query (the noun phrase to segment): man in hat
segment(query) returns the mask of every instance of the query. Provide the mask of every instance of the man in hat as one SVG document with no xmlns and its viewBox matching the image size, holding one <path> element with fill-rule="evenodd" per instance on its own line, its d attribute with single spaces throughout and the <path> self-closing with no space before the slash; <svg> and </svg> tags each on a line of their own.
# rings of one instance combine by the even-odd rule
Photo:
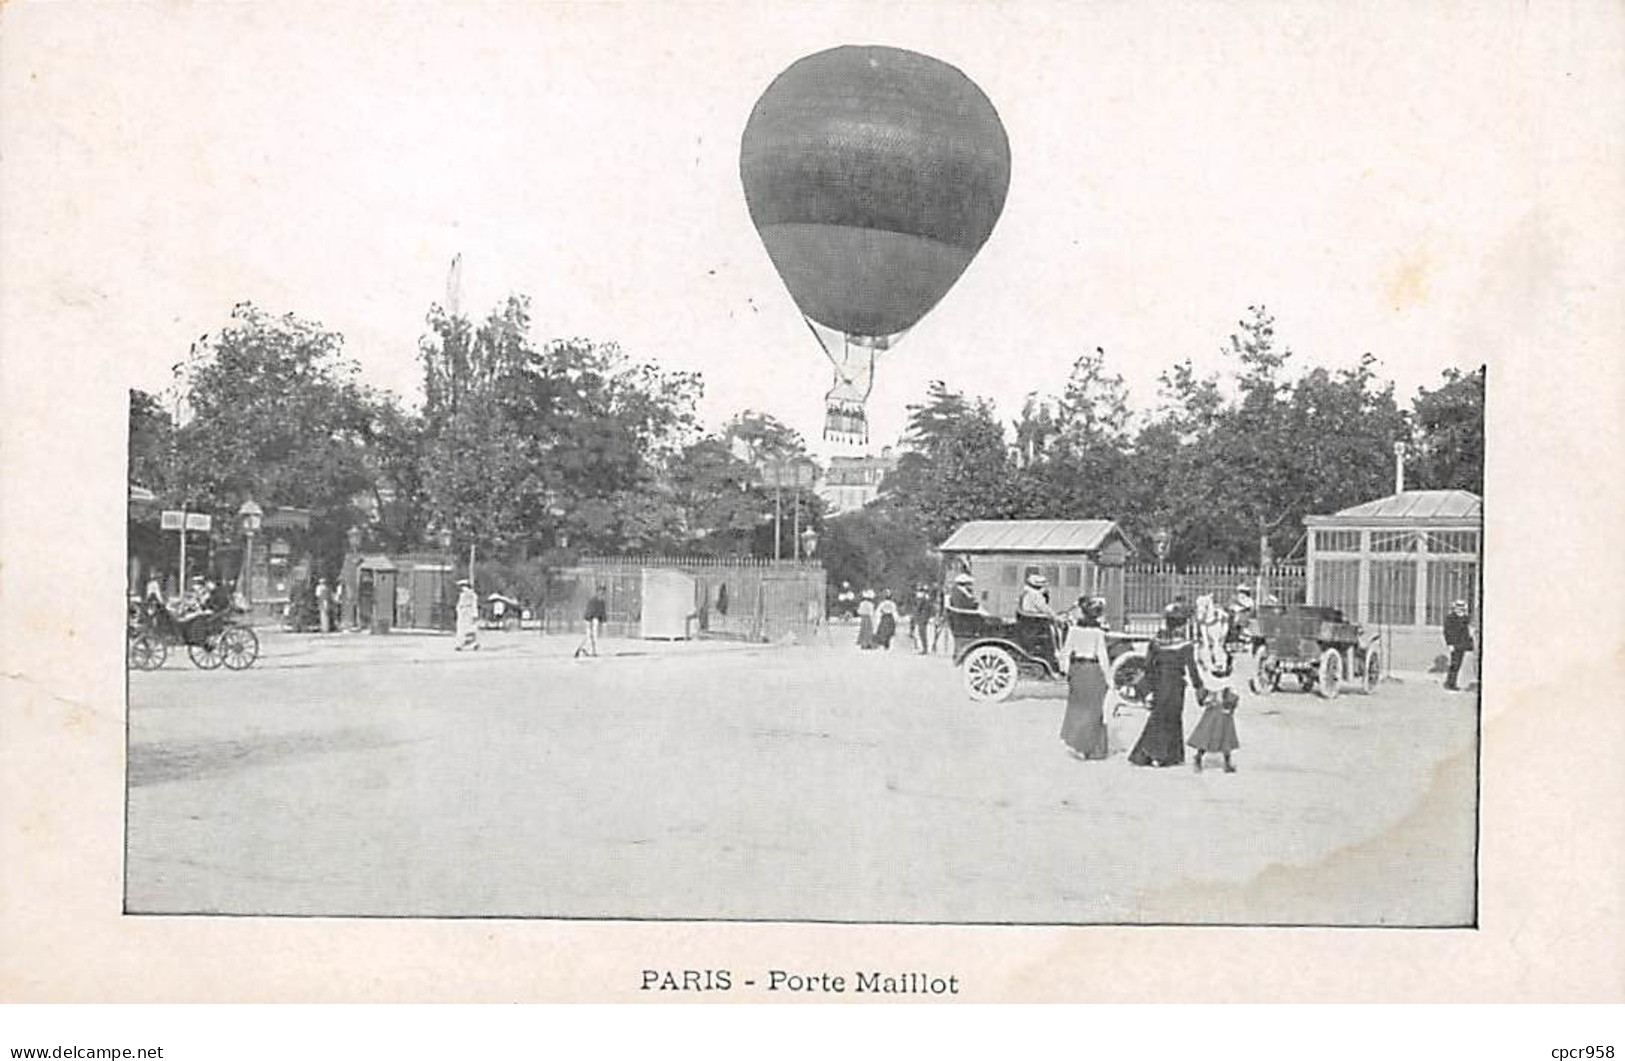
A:
<svg viewBox="0 0 1625 1061">
<path fill-rule="evenodd" d="M 478 598 L 469 579 L 458 579 L 459 592 L 456 604 L 456 634 L 457 638 L 456 651 L 462 651 L 465 647 L 477 651 L 480 647 L 478 640 Z"/>
<path fill-rule="evenodd" d="M 1025 585 L 1017 604 L 1016 615 L 1018 626 L 1027 628 L 1029 635 L 1028 644 L 1046 647 L 1048 656 L 1056 656 L 1058 651 L 1055 628 L 1056 616 L 1049 600 L 1047 577 L 1038 571 L 1028 573 Z"/>
<path fill-rule="evenodd" d="M 1467 601 L 1455 600 L 1445 618 L 1443 629 L 1444 638 L 1450 651 L 1449 665 L 1444 688 L 1451 691 L 1459 691 L 1458 677 L 1466 653 L 1475 651 L 1475 644 L 1472 636 Z"/>
<path fill-rule="evenodd" d="M 931 631 L 936 608 L 936 602 L 930 586 L 922 583 L 916 588 L 912 611 L 912 624 L 911 629 L 914 644 L 920 654 L 928 654 L 931 647 Z"/>
</svg>

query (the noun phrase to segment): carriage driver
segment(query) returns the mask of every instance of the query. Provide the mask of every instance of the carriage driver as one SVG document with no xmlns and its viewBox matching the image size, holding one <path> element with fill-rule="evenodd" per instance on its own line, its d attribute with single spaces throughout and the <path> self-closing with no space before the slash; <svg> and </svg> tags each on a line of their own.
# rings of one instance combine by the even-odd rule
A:
<svg viewBox="0 0 1625 1061">
<path fill-rule="evenodd" d="M 962 572 L 954 576 L 946 604 L 944 610 L 965 613 L 978 613 L 982 610 L 974 589 L 974 577 L 968 572 Z"/>
<path fill-rule="evenodd" d="M 1055 656 L 1059 649 L 1055 635 L 1056 614 L 1049 601 L 1046 576 L 1036 571 L 1028 574 L 1025 586 L 1018 601 L 1016 613 L 1017 623 L 1030 629 L 1035 639 L 1034 643 L 1048 646 L 1048 655 Z"/>
<path fill-rule="evenodd" d="M 1243 583 L 1236 587 L 1236 595 L 1230 606 L 1230 623 L 1229 640 L 1239 640 L 1245 631 L 1247 622 L 1254 610 L 1255 604 L 1251 589 L 1247 584 Z"/>
</svg>

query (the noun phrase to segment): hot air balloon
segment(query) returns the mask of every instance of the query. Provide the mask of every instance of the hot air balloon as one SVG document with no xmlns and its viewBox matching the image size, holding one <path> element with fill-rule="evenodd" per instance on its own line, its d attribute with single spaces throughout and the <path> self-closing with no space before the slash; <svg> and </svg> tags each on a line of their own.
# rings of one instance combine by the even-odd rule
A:
<svg viewBox="0 0 1625 1061">
<path fill-rule="evenodd" d="M 890 47 L 842 46 L 801 58 L 777 77 L 757 101 L 742 135 L 740 170 L 749 212 L 772 262 L 810 328 L 835 367 L 835 385 L 827 396 L 826 438 L 867 442 L 866 406 L 878 353 L 889 349 L 947 293 L 991 234 L 1005 201 L 1010 177 L 1009 141 L 995 109 L 979 88 L 957 68 L 925 55 Z"/>
</svg>

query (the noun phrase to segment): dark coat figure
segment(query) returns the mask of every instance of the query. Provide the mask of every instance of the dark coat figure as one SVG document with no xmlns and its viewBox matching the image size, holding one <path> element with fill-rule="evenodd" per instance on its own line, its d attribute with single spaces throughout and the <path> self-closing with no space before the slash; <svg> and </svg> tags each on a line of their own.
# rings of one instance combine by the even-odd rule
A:
<svg viewBox="0 0 1625 1061">
<path fill-rule="evenodd" d="M 1449 666 L 1445 684 L 1445 689 L 1458 690 L 1458 678 L 1465 654 L 1475 650 L 1475 644 L 1471 634 L 1470 623 L 1465 602 L 1457 601 L 1444 619 L 1443 636 L 1450 651 Z"/>
<path fill-rule="evenodd" d="M 1204 753 L 1217 752 L 1223 756 L 1224 770 L 1228 773 L 1236 772 L 1230 754 L 1240 746 L 1233 715 L 1239 703 L 1239 696 L 1232 689 L 1224 688 L 1205 698 L 1203 714 L 1187 743 L 1195 750 L 1194 769 L 1201 773 Z"/>
<path fill-rule="evenodd" d="M 1132 764 L 1166 766 L 1184 763 L 1184 736 L 1182 716 L 1188 680 L 1200 698 L 1206 694 L 1197 665 L 1194 644 L 1183 636 L 1188 616 L 1171 605 L 1165 620 L 1165 628 L 1150 645 L 1145 673 L 1139 685 L 1142 696 L 1149 696 L 1151 707 L 1149 719 L 1128 758 Z"/>
</svg>

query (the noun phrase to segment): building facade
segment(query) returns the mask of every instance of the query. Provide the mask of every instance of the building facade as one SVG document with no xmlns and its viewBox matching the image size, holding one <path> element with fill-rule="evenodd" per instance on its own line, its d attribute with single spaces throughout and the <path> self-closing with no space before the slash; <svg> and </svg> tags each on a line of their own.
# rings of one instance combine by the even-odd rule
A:
<svg viewBox="0 0 1625 1061">
<path fill-rule="evenodd" d="M 843 457 L 832 457 L 817 492 L 826 504 L 826 515 L 833 516 L 861 509 L 878 498 L 884 478 L 896 466 L 897 460 L 888 446 L 882 450 L 879 456 Z"/>
<path fill-rule="evenodd" d="M 1409 490 L 1348 508 L 1332 515 L 1307 517 L 1307 602 L 1341 609 L 1350 619 L 1383 633 L 1391 668 L 1425 670 L 1445 651 L 1442 636 L 1443 619 L 1455 599 L 1468 601 L 1475 630 L 1479 621 L 1482 532 L 1482 501 L 1477 495 L 1461 490 Z"/>
</svg>

